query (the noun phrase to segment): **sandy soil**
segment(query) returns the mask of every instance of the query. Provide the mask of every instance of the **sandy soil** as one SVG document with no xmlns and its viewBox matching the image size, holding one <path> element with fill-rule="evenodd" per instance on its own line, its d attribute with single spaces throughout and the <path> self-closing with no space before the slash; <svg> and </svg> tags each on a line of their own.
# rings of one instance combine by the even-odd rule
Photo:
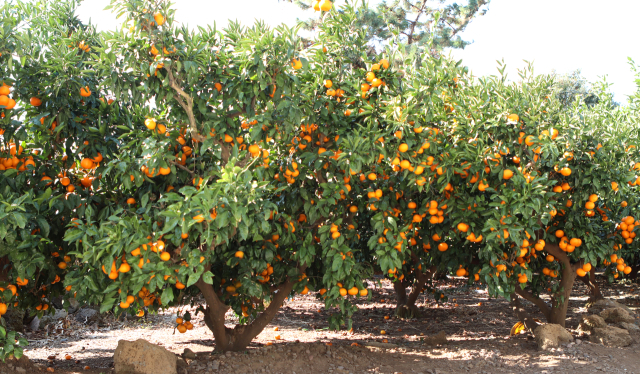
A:
<svg viewBox="0 0 640 374">
<path fill-rule="evenodd" d="M 113 353 L 119 340 L 145 339 L 178 354 L 187 348 L 198 354 L 195 360 L 187 359 L 178 374 L 205 373 L 422 373 L 589 373 L 596 372 L 640 374 L 640 334 L 634 334 L 635 343 L 625 348 L 608 348 L 579 337 L 575 330 L 581 315 L 585 313 L 586 290 L 578 284 L 571 301 L 567 327 L 578 340 L 551 352 L 539 352 L 530 334 L 509 337 L 510 328 L 517 321 L 505 300 L 489 298 L 485 290 L 477 287 L 468 287 L 462 279 L 448 279 L 437 284 L 448 296 L 448 302 L 439 304 L 426 294 L 418 301 L 423 318 L 411 320 L 394 319 L 393 289 L 390 282 L 383 280 L 381 286 L 372 291 L 372 301 L 363 301 L 354 318 L 354 332 L 328 330 L 327 318 L 330 313 L 314 295 L 297 296 L 286 303 L 272 323 L 252 343 L 246 352 L 221 354 L 213 353 L 214 341 L 200 314 L 193 319 L 194 329 L 182 335 L 174 330 L 175 308 L 138 320 L 119 321 L 111 316 L 105 316 L 100 324 L 88 326 L 74 320 L 71 316 L 37 332 L 26 333 L 30 344 L 25 353 L 33 364 L 25 372 L 92 373 L 113 373 Z M 603 294 L 636 310 L 640 310 L 640 296 L 636 290 L 638 284 L 604 286 Z M 433 346 L 426 345 L 425 339 L 442 331 L 447 335 L 448 344 Z M 0 373 L 17 373 L 16 369 L 0 364 Z M 229 323 L 233 323 L 233 316 L 229 315 Z"/>
</svg>

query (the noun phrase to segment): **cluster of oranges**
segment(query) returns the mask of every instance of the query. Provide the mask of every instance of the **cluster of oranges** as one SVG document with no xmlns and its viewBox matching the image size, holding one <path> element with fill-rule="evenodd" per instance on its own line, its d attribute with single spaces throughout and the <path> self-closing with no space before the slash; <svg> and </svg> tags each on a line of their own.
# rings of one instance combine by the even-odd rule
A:
<svg viewBox="0 0 640 374">
<path fill-rule="evenodd" d="M 14 143 L 9 143 L 9 153 L 11 157 L 1 158 L 0 156 L 0 171 L 11 169 L 15 169 L 19 171 L 26 171 L 29 166 L 35 168 L 36 164 L 32 155 L 23 158 L 17 157 L 23 154 L 23 147 Z M 0 152 L 6 152 L 5 148 L 0 148 Z"/>
<path fill-rule="evenodd" d="M 617 226 L 617 230 L 620 230 L 620 234 L 624 240 L 625 244 L 631 244 L 636 236 L 634 229 L 640 225 L 640 221 L 635 220 L 631 215 L 627 217 L 623 218 L 619 225 Z"/>
<path fill-rule="evenodd" d="M 327 11 L 331 10 L 333 5 L 332 1 L 328 0 L 324 0 L 321 5 L 321 1 L 319 0 L 317 0 L 313 7 L 314 10 L 317 11 Z"/>
<path fill-rule="evenodd" d="M 4 81 L 0 87 L 0 106 L 3 106 L 5 110 L 10 110 L 14 108 L 16 104 L 16 101 L 12 98 L 11 97 L 11 90 L 10 86 L 5 83 Z M 5 115 L 3 110 L 1 117 L 3 119 Z"/>
<path fill-rule="evenodd" d="M 181 333 L 186 333 L 187 330 L 191 330 L 193 329 L 193 325 L 190 321 L 186 321 L 182 318 L 178 317 L 177 319 L 176 317 L 176 325 L 177 323 L 176 329 Z"/>
</svg>

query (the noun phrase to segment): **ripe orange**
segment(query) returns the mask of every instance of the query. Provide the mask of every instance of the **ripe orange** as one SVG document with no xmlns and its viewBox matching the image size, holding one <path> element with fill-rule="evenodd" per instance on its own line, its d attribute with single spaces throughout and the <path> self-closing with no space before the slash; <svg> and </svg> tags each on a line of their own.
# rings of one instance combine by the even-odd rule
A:
<svg viewBox="0 0 640 374">
<path fill-rule="evenodd" d="M 320 10 L 324 11 L 328 11 L 331 10 L 333 3 L 329 0 L 324 0 L 322 4 L 320 6 Z"/>
<path fill-rule="evenodd" d="M 402 144 L 398 147 L 400 148 L 398 148 L 400 152 L 403 152 L 401 153 L 407 152 L 408 148 L 409 148 L 407 144 L 405 143 Z"/>
<path fill-rule="evenodd" d="M 150 130 L 154 130 L 156 127 L 156 123 L 155 119 L 151 118 L 149 118 L 145 120 L 145 126 Z"/>
<path fill-rule="evenodd" d="M 166 252 L 162 252 L 160 255 L 161 260 L 164 261 L 169 261 L 171 257 L 170 253 Z"/>
<path fill-rule="evenodd" d="M 563 168 L 559 170 L 560 174 L 564 176 L 568 176 L 571 175 L 572 171 L 570 168 L 566 167 Z"/>
<path fill-rule="evenodd" d="M 88 86 L 87 86 L 80 88 L 80 95 L 83 97 L 89 97 L 91 95 L 91 91 Z"/>
<path fill-rule="evenodd" d="M 155 22 L 156 22 L 158 26 L 162 26 L 165 22 L 165 18 L 164 17 L 161 13 L 157 12 L 153 15 Z"/>
<path fill-rule="evenodd" d="M 513 171 L 509 170 L 510 169 L 505 169 L 503 173 L 503 179 L 507 180 L 513 177 Z"/>
<path fill-rule="evenodd" d="M 30 104 L 35 107 L 37 107 L 41 106 L 42 102 L 42 100 L 36 97 L 31 97 L 30 100 Z"/>
<path fill-rule="evenodd" d="M 298 70 L 302 68 L 302 63 L 301 61 L 297 59 L 293 59 L 291 63 L 291 64 L 294 69 L 294 70 Z"/>
<path fill-rule="evenodd" d="M 241 259 L 244 257 L 244 252 L 242 251 L 236 251 L 234 256 Z"/>
<path fill-rule="evenodd" d="M 81 161 L 80 166 L 84 169 L 89 169 L 93 168 L 94 164 L 94 162 L 89 158 L 85 158 Z"/>
</svg>

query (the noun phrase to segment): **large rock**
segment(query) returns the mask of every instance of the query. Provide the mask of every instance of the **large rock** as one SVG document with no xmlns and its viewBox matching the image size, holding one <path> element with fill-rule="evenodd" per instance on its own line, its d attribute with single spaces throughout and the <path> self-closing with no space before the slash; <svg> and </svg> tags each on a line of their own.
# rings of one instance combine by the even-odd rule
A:
<svg viewBox="0 0 640 374">
<path fill-rule="evenodd" d="M 120 340 L 114 354 L 114 362 L 115 374 L 177 374 L 177 359 L 176 355 L 159 346 L 150 343 L 143 339 L 140 339 L 133 342 L 130 341 Z"/>
<path fill-rule="evenodd" d="M 561 344 L 573 341 L 573 338 L 567 330 L 560 325 L 556 324 L 543 324 L 534 329 L 534 334 L 535 340 L 540 350 L 547 350 L 551 348 L 557 348 Z"/>
<path fill-rule="evenodd" d="M 55 314 L 47 314 L 43 315 L 43 317 L 39 319 L 38 324 L 39 324 L 39 328 L 44 328 L 47 324 L 54 323 L 59 320 L 62 319 L 66 318 L 68 314 L 66 310 L 62 309 L 56 309 L 54 313 Z"/>
<path fill-rule="evenodd" d="M 614 308 L 606 309 L 600 312 L 600 316 L 607 322 L 612 323 L 619 323 L 623 322 L 630 323 L 635 323 L 635 319 L 628 311 L 623 308 Z"/>
<path fill-rule="evenodd" d="M 589 312 L 596 314 L 598 314 L 606 309 L 617 308 L 622 308 L 631 314 L 634 312 L 627 306 L 623 304 L 617 302 L 613 300 L 605 299 L 596 301 L 589 309 Z"/>
<path fill-rule="evenodd" d="M 605 328 L 594 328 L 590 337 L 590 340 L 604 345 L 610 347 L 624 347 L 632 344 L 633 340 L 629 334 L 627 330 L 615 327 L 610 326 Z"/>
<path fill-rule="evenodd" d="M 590 333 L 595 328 L 603 328 L 607 327 L 607 323 L 605 321 L 601 316 L 597 315 L 590 315 L 588 316 L 584 316 L 582 317 L 578 328 L 579 332 Z"/>
<path fill-rule="evenodd" d="M 622 322 L 618 325 L 622 328 L 629 331 L 630 333 L 633 332 L 640 332 L 640 327 L 637 325 L 632 323 Z"/>
<path fill-rule="evenodd" d="M 75 313 L 75 319 L 79 322 L 89 324 L 100 321 L 100 316 L 97 310 L 96 310 L 92 308 L 82 308 Z"/>
</svg>

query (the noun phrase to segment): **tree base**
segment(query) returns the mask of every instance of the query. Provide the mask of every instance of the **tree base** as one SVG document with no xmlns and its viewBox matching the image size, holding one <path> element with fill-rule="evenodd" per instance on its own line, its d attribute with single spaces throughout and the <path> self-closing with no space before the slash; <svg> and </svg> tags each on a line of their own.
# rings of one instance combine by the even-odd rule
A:
<svg viewBox="0 0 640 374">
<path fill-rule="evenodd" d="M 396 309 L 396 314 L 395 312 L 396 317 L 403 319 L 408 319 L 419 318 L 422 316 L 418 307 L 414 305 L 399 305 Z"/>
</svg>

